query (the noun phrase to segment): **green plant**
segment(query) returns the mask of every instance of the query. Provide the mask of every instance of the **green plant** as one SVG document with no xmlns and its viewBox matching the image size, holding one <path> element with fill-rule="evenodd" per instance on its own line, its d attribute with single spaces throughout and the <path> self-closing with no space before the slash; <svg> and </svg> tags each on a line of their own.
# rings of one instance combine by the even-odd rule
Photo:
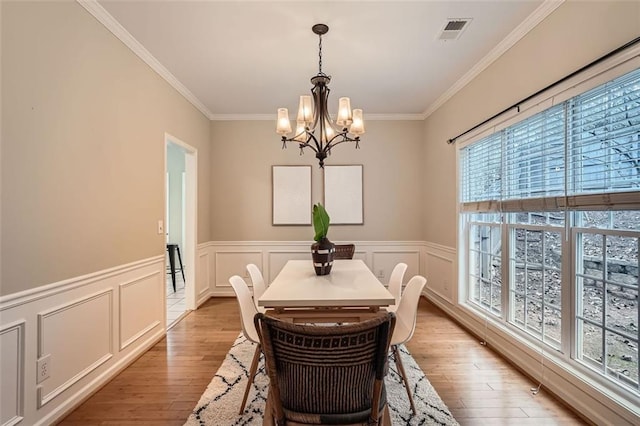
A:
<svg viewBox="0 0 640 426">
<path fill-rule="evenodd" d="M 328 231 L 330 222 L 330 218 L 327 212 L 324 207 L 321 203 L 316 203 L 318 204 L 314 204 L 312 214 L 313 218 L 313 222 L 315 233 L 314 240 L 318 242 L 327 236 Z"/>
</svg>

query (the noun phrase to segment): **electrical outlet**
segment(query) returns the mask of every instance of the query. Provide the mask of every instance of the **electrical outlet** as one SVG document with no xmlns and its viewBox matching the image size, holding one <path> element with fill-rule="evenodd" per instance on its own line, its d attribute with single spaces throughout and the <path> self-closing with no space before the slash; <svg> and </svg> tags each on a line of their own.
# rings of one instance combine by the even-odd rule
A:
<svg viewBox="0 0 640 426">
<path fill-rule="evenodd" d="M 162 220 L 158 220 L 157 227 L 157 232 L 160 236 L 161 235 L 164 233 L 164 229 L 163 222 Z"/>
<path fill-rule="evenodd" d="M 51 366 L 50 364 L 51 360 L 51 356 L 52 355 L 48 354 L 38 359 L 37 364 L 37 382 L 38 384 L 50 377 L 50 372 Z"/>
<path fill-rule="evenodd" d="M 385 277 L 384 270 L 380 269 L 379 271 L 378 269 L 377 277 L 379 278 L 383 278 Z"/>
</svg>

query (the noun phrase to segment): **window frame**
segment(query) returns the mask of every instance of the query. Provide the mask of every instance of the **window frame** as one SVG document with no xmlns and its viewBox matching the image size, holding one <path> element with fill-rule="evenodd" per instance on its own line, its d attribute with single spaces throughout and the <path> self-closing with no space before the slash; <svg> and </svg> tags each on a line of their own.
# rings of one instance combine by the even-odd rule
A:
<svg viewBox="0 0 640 426">
<path fill-rule="evenodd" d="M 510 285 L 502 282 L 502 312 L 501 316 L 489 315 L 492 311 L 480 309 L 476 303 L 469 303 L 471 292 L 467 284 L 470 274 L 469 260 L 470 254 L 469 217 L 472 213 L 502 215 L 503 219 L 500 223 L 503 241 L 502 252 L 503 277 L 508 275 L 511 283 L 509 254 L 510 248 L 510 226 L 516 226 L 507 219 L 509 213 L 519 211 L 529 212 L 542 210 L 561 211 L 565 214 L 565 226 L 563 232 L 561 272 L 563 286 L 561 306 L 562 321 L 559 353 L 566 361 L 590 378 L 591 382 L 624 398 L 637 398 L 640 393 L 640 387 L 628 389 L 592 371 L 577 360 L 577 328 L 576 248 L 573 236 L 573 211 L 588 210 L 640 210 L 639 190 L 606 193 L 568 194 L 567 188 L 571 178 L 569 168 L 565 166 L 565 193 L 559 196 L 534 198 L 519 200 L 505 200 L 502 194 L 506 190 L 500 189 L 501 199 L 479 199 L 463 201 L 463 189 L 462 168 L 465 148 L 483 139 L 550 107 L 566 101 L 597 86 L 634 70 L 640 70 L 640 46 L 598 67 L 575 78 L 553 93 L 545 93 L 530 101 L 516 112 L 512 112 L 481 127 L 458 141 L 456 156 L 458 201 L 457 205 L 459 253 L 458 274 L 458 303 L 468 308 L 486 322 L 497 320 L 497 325 L 503 327 L 515 337 L 528 342 L 536 347 L 540 345 L 541 340 L 532 339 L 527 333 L 509 324 L 512 306 L 506 299 L 511 295 Z M 505 154 L 501 151 L 501 175 L 504 176 Z M 568 145 L 565 127 L 565 152 Z M 565 110 L 570 105 L 566 102 Z"/>
</svg>

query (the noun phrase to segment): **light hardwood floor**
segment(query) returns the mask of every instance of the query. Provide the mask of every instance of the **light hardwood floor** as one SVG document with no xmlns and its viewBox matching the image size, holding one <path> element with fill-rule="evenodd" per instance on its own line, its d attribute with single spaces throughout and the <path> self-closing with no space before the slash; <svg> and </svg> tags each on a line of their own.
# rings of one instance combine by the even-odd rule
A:
<svg viewBox="0 0 640 426">
<path fill-rule="evenodd" d="M 240 319 L 235 298 L 216 298 L 208 301 L 198 310 L 189 314 L 170 330 L 166 337 L 65 418 L 58 424 L 73 426 L 107 425 L 134 426 L 183 425 L 240 331 Z M 538 385 L 526 377 L 446 316 L 443 312 L 423 298 L 420 302 L 416 331 L 407 346 L 443 400 L 461 425 L 576 425 L 585 424 L 582 420 L 543 389 L 534 397 L 529 389 Z"/>
</svg>

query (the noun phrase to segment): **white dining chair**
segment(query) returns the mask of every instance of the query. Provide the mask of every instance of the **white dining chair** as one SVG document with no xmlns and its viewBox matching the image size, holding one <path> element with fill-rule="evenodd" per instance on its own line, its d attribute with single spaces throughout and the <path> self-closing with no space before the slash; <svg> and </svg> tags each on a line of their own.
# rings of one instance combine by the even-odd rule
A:
<svg viewBox="0 0 640 426">
<path fill-rule="evenodd" d="M 420 296 L 427 280 L 423 276 L 415 275 L 407 284 L 401 297 L 396 312 L 396 324 L 391 339 L 391 349 L 396 365 L 404 383 L 413 413 L 416 414 L 416 411 L 409 383 L 401 358 L 398 346 L 409 341 L 413 335 L 415 328 L 418 304 Z"/>
<path fill-rule="evenodd" d="M 401 297 L 404 275 L 407 269 L 408 265 L 405 263 L 398 263 L 394 268 L 391 274 L 388 286 L 389 291 L 395 299 L 395 304 L 387 307 L 387 311 L 396 312 Z"/>
<path fill-rule="evenodd" d="M 245 265 L 251 279 L 253 288 L 253 301 L 258 311 L 263 313 L 267 310 L 264 307 L 258 306 L 258 301 L 259 297 L 263 294 L 266 288 L 263 276 L 259 268 L 254 264 L 250 263 L 250 264 Z"/>
<path fill-rule="evenodd" d="M 255 375 L 256 374 L 261 352 L 261 347 L 259 337 L 254 324 L 254 317 L 258 312 L 253 302 L 251 293 L 244 279 L 237 275 L 230 277 L 229 281 L 236 294 L 240 310 L 241 324 L 244 336 L 250 341 L 256 344 L 256 347 L 250 368 L 248 381 L 239 412 L 239 415 L 243 413 L 251 386 L 252 386 Z"/>
</svg>

